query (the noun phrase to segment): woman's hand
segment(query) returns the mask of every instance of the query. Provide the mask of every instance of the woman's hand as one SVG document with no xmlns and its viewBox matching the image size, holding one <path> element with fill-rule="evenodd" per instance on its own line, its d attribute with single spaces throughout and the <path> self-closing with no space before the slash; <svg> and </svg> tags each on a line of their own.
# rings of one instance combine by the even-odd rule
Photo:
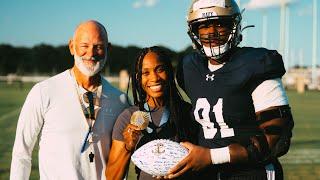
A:
<svg viewBox="0 0 320 180">
<path fill-rule="evenodd" d="M 141 134 L 141 131 L 138 126 L 132 125 L 133 124 L 128 124 L 126 128 L 124 129 L 122 134 L 123 134 L 125 145 L 125 149 L 130 152 L 134 151 L 136 145 L 139 139 L 139 135 Z"/>
</svg>

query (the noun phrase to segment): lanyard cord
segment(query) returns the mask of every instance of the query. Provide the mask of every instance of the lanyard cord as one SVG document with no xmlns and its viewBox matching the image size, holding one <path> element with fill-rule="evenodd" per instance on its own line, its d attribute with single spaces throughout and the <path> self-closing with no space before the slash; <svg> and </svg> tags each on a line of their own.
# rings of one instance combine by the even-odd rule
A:
<svg viewBox="0 0 320 180">
<path fill-rule="evenodd" d="M 75 76 L 73 70 L 70 70 L 71 75 L 73 78 L 74 83 L 76 90 L 79 102 L 80 102 L 81 107 L 84 114 L 85 118 L 88 118 L 91 122 L 90 122 L 89 126 L 93 126 L 94 122 L 92 124 L 92 121 L 94 121 L 96 119 L 94 109 L 93 93 L 91 91 L 87 91 L 87 92 L 83 94 L 85 94 L 87 95 L 89 103 L 89 112 L 87 109 L 81 97 L 80 92 L 80 88 L 75 78 Z M 102 85 L 101 85 L 97 88 L 96 99 L 100 99 L 102 92 Z M 89 116 L 87 117 L 86 112 Z"/>
<path fill-rule="evenodd" d="M 159 125 L 159 127 L 160 127 L 168 121 L 170 113 L 167 107 L 165 105 L 165 107 L 163 111 Z M 150 108 L 148 104 L 146 102 L 144 105 L 145 110 L 147 110 L 149 112 L 150 116 L 150 120 L 154 125 L 154 122 L 153 122 L 151 114 L 152 110 L 150 112 Z"/>
<path fill-rule="evenodd" d="M 89 128 L 84 140 L 84 142 L 81 148 L 81 153 L 83 153 L 85 149 L 87 141 L 88 141 L 89 135 L 93 133 L 93 128 L 95 121 L 95 112 L 94 107 L 93 94 L 91 91 L 87 91 L 86 94 L 88 96 L 89 106 L 89 111 L 87 110 L 85 105 L 82 99 L 81 98 L 79 90 L 80 88 L 75 78 L 74 72 L 71 70 L 70 69 L 70 73 L 73 78 L 74 82 L 74 83 L 78 97 L 78 99 L 80 103 L 82 111 L 86 119 L 88 118 L 89 120 L 89 122 L 87 121 Z M 97 98 L 98 100 L 101 96 L 102 90 L 102 85 L 100 85 L 97 90 Z M 87 118 L 86 114 L 87 112 L 89 116 Z"/>
</svg>

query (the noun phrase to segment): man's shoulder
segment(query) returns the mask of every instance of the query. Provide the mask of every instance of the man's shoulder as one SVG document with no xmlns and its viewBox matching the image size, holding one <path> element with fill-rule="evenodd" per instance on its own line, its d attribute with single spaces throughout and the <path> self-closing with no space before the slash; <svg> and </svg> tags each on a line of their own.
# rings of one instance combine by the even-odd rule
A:
<svg viewBox="0 0 320 180">
<path fill-rule="evenodd" d="M 279 54 L 276 50 L 271 50 L 264 48 L 246 47 L 239 47 L 241 48 L 237 48 L 233 54 L 231 55 L 231 59 L 233 59 L 245 61 L 254 61 L 264 59 L 264 58 L 276 55 L 280 55 Z"/>
<path fill-rule="evenodd" d="M 243 61 L 247 62 L 254 63 L 266 64 L 271 63 L 275 61 L 278 62 L 282 62 L 282 56 L 276 51 L 278 50 L 271 50 L 264 48 L 245 47 L 241 47 L 243 48 L 238 48 L 235 52 L 231 57 L 231 59 Z"/>
<path fill-rule="evenodd" d="M 243 47 L 244 48 L 240 48 L 232 55 L 231 60 L 232 61 L 238 62 L 240 64 L 245 64 L 252 70 L 254 70 L 261 73 L 270 73 L 274 71 L 279 72 L 277 73 L 281 74 L 285 72 L 282 57 L 276 50 L 270 50 L 265 48 L 261 48 Z"/>
<path fill-rule="evenodd" d="M 62 81 L 65 82 L 66 82 L 67 78 L 69 78 L 68 76 L 69 70 L 66 70 L 49 78 L 45 80 L 39 82 L 39 84 L 48 84 L 48 85 L 57 83 Z"/>
<path fill-rule="evenodd" d="M 39 86 L 40 89 L 48 89 L 60 87 L 67 87 L 64 85 L 70 81 L 70 77 L 68 77 L 68 70 L 67 70 L 63 72 L 62 72 L 51 77 L 45 80 L 39 82 L 34 86 Z"/>
<path fill-rule="evenodd" d="M 234 54 L 232 56 L 230 60 L 234 62 L 230 63 L 233 64 L 242 65 L 237 67 L 240 67 L 245 69 L 244 73 L 245 72 L 250 72 L 251 78 L 262 82 L 263 81 L 269 79 L 280 78 L 284 75 L 285 71 L 284 62 L 283 64 L 282 56 L 275 50 L 271 50 L 264 48 L 260 48 L 244 47 L 242 48 L 238 48 Z"/>
<path fill-rule="evenodd" d="M 126 104 L 127 106 L 128 98 L 126 94 L 115 87 L 104 77 L 102 77 L 102 84 L 103 94 L 107 96 L 107 97 L 112 99 L 119 100 L 122 104 Z"/>
</svg>

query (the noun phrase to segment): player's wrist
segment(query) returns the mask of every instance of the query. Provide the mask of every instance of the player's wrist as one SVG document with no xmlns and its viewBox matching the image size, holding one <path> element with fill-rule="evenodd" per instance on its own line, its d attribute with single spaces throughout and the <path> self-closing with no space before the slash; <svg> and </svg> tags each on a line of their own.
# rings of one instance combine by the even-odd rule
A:
<svg viewBox="0 0 320 180">
<path fill-rule="evenodd" d="M 210 149 L 210 153 L 212 164 L 217 164 L 230 163 L 230 156 L 229 147 L 224 147 L 222 148 L 218 148 Z"/>
</svg>

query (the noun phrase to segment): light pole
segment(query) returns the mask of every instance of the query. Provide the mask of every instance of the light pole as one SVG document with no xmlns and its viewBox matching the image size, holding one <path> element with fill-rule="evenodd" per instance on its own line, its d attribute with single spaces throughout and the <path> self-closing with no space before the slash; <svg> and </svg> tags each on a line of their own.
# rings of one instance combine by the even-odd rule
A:
<svg viewBox="0 0 320 180">
<path fill-rule="evenodd" d="M 286 28 L 286 8 L 287 4 L 286 0 L 281 0 L 280 3 L 280 33 L 279 46 L 279 50 L 280 54 L 284 56 L 285 66 L 287 70 L 287 61 L 285 56 L 286 52 L 285 53 L 286 35 L 285 36 Z"/>
<path fill-rule="evenodd" d="M 315 86 L 317 86 L 316 67 L 317 61 L 317 0 L 313 0 L 313 41 L 312 58 L 312 84 Z"/>
<path fill-rule="evenodd" d="M 267 44 L 267 22 L 268 18 L 267 15 L 266 10 L 262 10 L 262 17 L 263 15 L 262 20 L 262 24 L 263 22 L 262 27 L 262 42 L 261 46 L 266 48 Z"/>
<path fill-rule="evenodd" d="M 290 23 L 289 25 L 290 21 L 289 22 L 290 18 L 290 10 L 288 5 L 286 5 L 285 8 L 286 9 L 285 12 L 285 20 L 284 39 L 285 42 L 284 47 L 284 54 L 285 64 L 287 71 L 289 68 L 290 60 L 292 61 L 290 57 L 289 59 L 289 53 L 290 39 L 290 35 L 289 37 L 290 31 L 290 27 L 289 29 Z"/>
</svg>

